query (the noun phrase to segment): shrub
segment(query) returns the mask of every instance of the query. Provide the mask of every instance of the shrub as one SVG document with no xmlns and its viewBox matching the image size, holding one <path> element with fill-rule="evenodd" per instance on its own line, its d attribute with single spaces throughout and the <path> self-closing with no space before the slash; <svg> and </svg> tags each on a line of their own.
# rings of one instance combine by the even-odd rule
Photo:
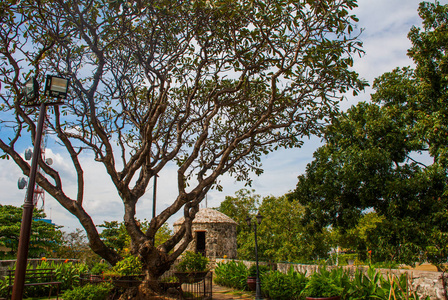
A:
<svg viewBox="0 0 448 300">
<path fill-rule="evenodd" d="M 109 294 L 113 287 L 110 283 L 95 284 L 97 285 L 88 284 L 84 286 L 80 287 L 76 287 L 72 290 L 68 290 L 61 296 L 65 300 L 104 300 Z"/>
<path fill-rule="evenodd" d="M 270 267 L 266 265 L 259 265 L 259 269 L 260 277 L 265 273 L 270 271 Z M 249 268 L 248 273 L 248 277 L 256 277 L 256 265 L 253 265 Z"/>
<path fill-rule="evenodd" d="M 61 281 L 60 289 L 63 290 L 70 289 L 76 286 L 80 286 L 80 281 L 81 275 L 87 273 L 88 269 L 87 265 L 80 263 L 66 262 L 61 264 L 52 264 L 52 268 L 56 269 L 55 270 L 56 276 L 57 281 Z"/>
<path fill-rule="evenodd" d="M 123 276 L 127 276 L 138 275 L 142 274 L 142 264 L 138 258 L 138 257 L 131 255 L 129 255 L 117 263 L 112 269 L 112 273 L 116 273 L 118 275 Z"/>
<path fill-rule="evenodd" d="M 0 278 L 0 298 L 6 298 L 7 296 L 9 281 L 9 280 L 8 276 L 3 277 L 5 278 Z"/>
<path fill-rule="evenodd" d="M 295 299 L 299 299 L 300 295 L 306 284 L 307 280 L 305 274 L 294 272 L 291 268 L 287 274 L 282 273 L 278 271 L 266 272 L 262 275 L 261 280 L 261 287 L 263 295 L 268 298 L 273 299 L 282 300 Z"/>
<path fill-rule="evenodd" d="M 319 271 L 312 274 L 309 278 L 303 291 L 302 290 L 302 295 L 306 297 L 327 297 L 338 296 L 342 295 L 344 291 L 346 286 L 350 284 L 349 278 L 347 274 L 341 268 L 337 268 L 331 271 L 331 272 L 327 270 L 325 266 L 324 266 L 319 269 Z"/>
<path fill-rule="evenodd" d="M 104 272 L 110 269 L 110 265 L 106 263 L 102 263 L 100 262 L 95 264 L 90 271 L 91 274 L 96 275 L 100 275 Z"/>
<path fill-rule="evenodd" d="M 216 266 L 214 271 L 215 275 L 215 280 L 214 278 L 215 283 L 220 285 L 238 289 L 243 290 L 248 289 L 247 285 L 248 269 L 242 262 L 231 261 L 227 263 L 222 263 L 218 262 Z"/>
<path fill-rule="evenodd" d="M 201 253 L 196 253 L 189 251 L 187 251 L 177 266 L 177 270 L 181 272 L 199 272 L 206 271 L 207 269 L 208 261 L 209 263 L 208 258 L 204 257 Z"/>
</svg>

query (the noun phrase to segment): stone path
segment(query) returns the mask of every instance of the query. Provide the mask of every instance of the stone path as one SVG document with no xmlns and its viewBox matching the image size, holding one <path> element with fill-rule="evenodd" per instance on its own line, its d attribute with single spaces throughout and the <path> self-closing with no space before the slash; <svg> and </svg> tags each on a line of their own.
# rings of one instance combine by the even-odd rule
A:
<svg viewBox="0 0 448 300">
<path fill-rule="evenodd" d="M 224 287 L 214 284 L 213 285 L 213 294 L 212 299 L 217 300 L 229 300 L 233 299 L 244 300 L 251 300 L 255 299 L 255 293 L 252 293 L 247 291 L 243 291 L 235 290 L 230 288 Z"/>
</svg>

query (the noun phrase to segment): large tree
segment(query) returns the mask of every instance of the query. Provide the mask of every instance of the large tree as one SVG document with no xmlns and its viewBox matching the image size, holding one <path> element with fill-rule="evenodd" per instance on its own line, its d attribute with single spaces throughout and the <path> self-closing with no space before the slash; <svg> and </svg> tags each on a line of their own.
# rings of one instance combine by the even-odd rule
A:
<svg viewBox="0 0 448 300">
<path fill-rule="evenodd" d="M 366 211 L 373 210 L 385 219 L 369 232 L 369 244 L 380 250 L 373 252 L 382 259 L 392 259 L 404 262 L 414 262 L 424 258 L 438 264 L 445 262 L 448 252 L 448 228 L 447 166 L 446 145 L 448 133 L 447 114 L 447 82 L 448 6 L 437 3 L 421 3 L 419 10 L 424 26 L 423 30 L 413 27 L 408 35 L 413 45 L 408 54 L 416 64 L 415 70 L 409 67 L 396 69 L 377 78 L 373 86 L 376 91 L 372 96 L 373 104 L 360 103 L 335 119 L 326 131 L 325 138 L 326 144 L 314 153 L 315 160 L 308 165 L 306 174 L 300 176 L 295 195 L 302 203 L 308 205 L 309 213 L 318 219 L 322 226 L 330 224 L 345 229 L 354 227 Z"/>
<path fill-rule="evenodd" d="M 25 80 L 34 74 L 41 81 L 45 74 L 50 73 L 70 78 L 70 94 L 63 107 L 55 106 L 46 120 L 46 126 L 66 149 L 77 175 L 78 192 L 74 198 L 66 193 L 58 171 L 40 161 L 42 173 L 37 176 L 37 183 L 78 219 L 86 231 L 92 249 L 112 264 L 120 260 L 120 256 L 101 241 L 94 223 L 83 205 L 87 198 L 84 192 L 84 173 L 80 158 L 85 151 L 93 151 L 96 161 L 103 165 L 123 202 L 125 212 L 124 222 L 132 243 L 132 252 L 141 259 L 148 279 L 160 276 L 186 248 L 192 237 L 191 224 L 202 200 L 211 187 L 219 187 L 219 177 L 226 172 L 241 181 L 250 182 L 250 175 L 262 173 L 260 160 L 262 156 L 279 148 L 301 147 L 301 138 L 319 132 L 329 117 L 335 114 L 343 93 L 362 89 L 364 84 L 351 69 L 354 55 L 361 54 L 361 44 L 353 30 L 356 19 L 349 11 L 357 5 L 355 0 L 277 0 L 271 1 L 191 0 L 143 0 L 134 2 L 94 0 L 1 2 L 0 57 L 2 122 L 11 121 L 7 131 L 2 128 L 0 149 L 20 167 L 24 174 L 29 174 L 30 166 L 17 152 L 17 145 L 21 139 L 36 135 L 34 121 L 37 110 L 21 106 L 24 100 L 22 90 Z M 142 231 L 135 218 L 137 202 L 144 194 L 151 178 L 169 165 L 177 165 L 177 192 L 168 207 L 151 220 L 148 230 Z M 154 246 L 155 234 L 168 218 L 181 209 L 186 220 L 178 232 L 162 245 Z"/>
</svg>

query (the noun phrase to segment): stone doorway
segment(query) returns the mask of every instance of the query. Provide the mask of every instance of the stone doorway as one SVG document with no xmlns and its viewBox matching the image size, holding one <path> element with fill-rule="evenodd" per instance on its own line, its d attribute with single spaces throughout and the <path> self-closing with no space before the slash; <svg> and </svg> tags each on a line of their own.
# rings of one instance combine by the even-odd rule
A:
<svg viewBox="0 0 448 300">
<path fill-rule="evenodd" d="M 206 256 L 206 232 L 204 231 L 197 231 L 196 234 L 196 251 L 197 253 L 201 253 L 204 256 Z"/>
</svg>

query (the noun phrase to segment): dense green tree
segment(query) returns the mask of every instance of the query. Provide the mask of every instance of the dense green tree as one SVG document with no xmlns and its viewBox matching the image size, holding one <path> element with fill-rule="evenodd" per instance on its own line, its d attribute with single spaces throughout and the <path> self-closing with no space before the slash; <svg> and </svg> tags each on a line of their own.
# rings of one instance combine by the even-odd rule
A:
<svg viewBox="0 0 448 300">
<path fill-rule="evenodd" d="M 304 215 L 304 208 L 298 203 L 289 201 L 287 196 L 276 197 L 272 196 L 263 198 L 260 205 L 260 195 L 256 194 L 254 190 L 243 189 L 236 192 L 234 196 L 227 196 L 218 209 L 233 219 L 238 223 L 237 237 L 238 251 L 238 259 L 255 260 L 255 254 L 254 250 L 255 244 L 253 227 L 247 226 L 246 218 L 251 217 L 254 223 L 255 217 L 259 211 L 263 216 L 262 222 L 258 227 L 259 258 L 264 260 L 271 261 L 307 262 L 317 258 L 326 256 L 331 246 L 328 236 L 328 232 L 322 232 L 314 231 L 311 225 L 303 225 L 302 219 Z"/>
<path fill-rule="evenodd" d="M 105 222 L 97 227 L 104 228 L 100 234 L 100 236 L 103 241 L 108 247 L 113 248 L 116 252 L 121 253 L 126 249 L 131 249 L 131 239 L 126 229 L 124 222 L 112 221 L 111 222 L 105 221 Z M 166 222 L 157 232 L 155 238 L 155 245 L 158 246 L 162 244 L 170 238 L 172 234 L 172 231 Z M 141 230 L 146 231 L 149 227 L 149 222 L 146 220 L 142 221 L 138 221 L 140 226 Z"/>
<path fill-rule="evenodd" d="M 253 260 L 255 259 L 253 234 L 252 229 L 248 228 L 246 220 L 249 217 L 254 218 L 258 211 L 259 202 L 262 196 L 255 194 L 255 190 L 242 189 L 235 192 L 235 196 L 226 196 L 224 200 L 220 204 L 217 210 L 225 214 L 237 222 L 237 244 L 238 258 L 241 259 Z"/>
<path fill-rule="evenodd" d="M 84 190 L 83 152 L 90 151 L 97 162 L 104 167 L 122 200 L 124 208 L 124 223 L 131 239 L 131 252 L 142 260 L 148 283 L 165 272 L 184 250 L 192 239 L 191 225 L 200 203 L 212 187 L 220 188 L 219 179 L 225 173 L 249 184 L 251 174 L 261 174 L 261 156 L 280 148 L 301 147 L 303 138 L 319 132 L 330 117 L 336 113 L 343 94 L 349 91 L 356 93 L 365 86 L 352 69 L 353 57 L 362 53 L 358 34 L 353 31 L 357 18 L 349 12 L 357 5 L 355 0 L 278 0 L 268 1 L 194 0 L 149 0 L 133 1 L 75 0 L 1 2 L 0 54 L 1 122 L 11 122 L 7 130 L 2 130 L 0 149 L 21 168 L 24 174 L 29 174 L 30 165 L 19 154 L 19 144 L 35 136 L 35 108 L 24 108 L 23 84 L 34 74 L 39 82 L 49 73 L 71 78 L 70 95 L 63 106 L 52 108 L 45 125 L 68 154 L 77 177 L 78 193 L 73 197 L 65 190 L 58 170 L 41 162 L 37 183 L 78 219 L 85 230 L 92 250 L 114 265 L 122 257 L 102 242 L 95 224 L 83 205 L 89 199 Z M 176 191 L 167 208 L 152 219 L 148 230 L 142 232 L 135 217 L 137 204 L 146 191 L 150 180 L 165 168 L 177 166 Z M 186 221 L 172 237 L 157 248 L 154 243 L 157 232 L 170 217 L 182 210 Z"/>
<path fill-rule="evenodd" d="M 261 196 L 257 194 L 255 194 L 255 190 L 241 189 L 236 192 L 234 196 L 226 196 L 224 200 L 220 204 L 217 210 L 225 214 L 231 218 L 238 223 L 237 232 L 238 234 L 243 230 L 246 225 L 246 218 L 256 216 L 257 210 Z"/>
<path fill-rule="evenodd" d="M 62 233 L 60 230 L 61 226 L 57 226 L 48 222 L 42 220 L 46 218 L 45 212 L 36 208 L 34 210 L 34 218 L 32 222 L 30 242 L 29 257 L 39 257 L 43 254 L 48 255 L 52 255 L 53 251 L 57 249 L 61 243 Z M 23 209 L 21 208 L 9 205 L 0 205 L 0 245 L 10 249 L 9 255 L 16 256 L 19 240 Z"/>
<path fill-rule="evenodd" d="M 104 243 L 109 247 L 113 249 L 117 252 L 122 252 L 125 247 L 130 247 L 130 239 L 129 235 L 126 230 L 125 226 L 123 222 L 113 221 L 110 222 L 106 221 L 97 227 L 103 228 L 100 236 Z"/>
<path fill-rule="evenodd" d="M 260 212 L 264 217 L 259 231 L 261 252 L 266 259 L 273 261 L 302 262 L 307 262 L 326 257 L 331 247 L 331 242 L 328 229 L 324 229 L 321 231 L 313 231 L 312 224 L 304 224 L 303 220 L 305 212 L 304 207 L 296 202 L 289 201 L 287 195 L 273 198 L 273 196 L 263 198 L 260 208 Z"/>
<path fill-rule="evenodd" d="M 421 3 L 419 13 L 423 20 L 424 30 L 413 27 L 408 35 L 413 45 L 408 54 L 415 62 L 416 68 L 402 68 L 383 75 L 374 81 L 375 93 L 371 99 L 378 104 L 360 103 L 334 119 L 325 134 L 325 145 L 315 152 L 314 161 L 307 166 L 306 174 L 301 175 L 293 197 L 308 207 L 308 216 L 315 218 L 323 228 L 330 224 L 343 231 L 355 227 L 367 211 L 372 210 L 385 219 L 370 231 L 365 245 L 355 244 L 354 248 L 368 247 L 375 248 L 378 259 L 391 259 L 410 263 L 426 258 L 439 265 L 447 259 L 448 209 L 446 164 L 444 159 L 448 130 L 446 125 L 447 95 L 447 57 L 446 50 L 448 35 L 446 26 L 448 19 L 448 6 L 437 3 Z M 424 153 L 433 157 L 433 163 L 424 163 Z"/>
</svg>

